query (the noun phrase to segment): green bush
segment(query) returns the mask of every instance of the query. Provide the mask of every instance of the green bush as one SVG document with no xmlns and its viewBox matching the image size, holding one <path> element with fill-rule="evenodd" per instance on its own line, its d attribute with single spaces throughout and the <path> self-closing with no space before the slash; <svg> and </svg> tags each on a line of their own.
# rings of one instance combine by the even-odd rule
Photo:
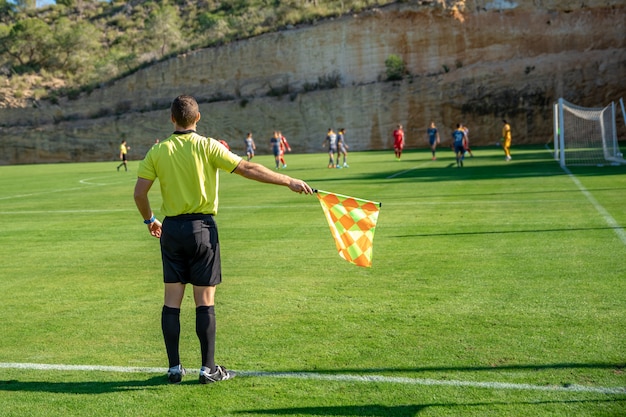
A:
<svg viewBox="0 0 626 417">
<path fill-rule="evenodd" d="M 403 60 L 399 55 L 391 54 L 385 61 L 386 73 L 388 81 L 402 80 L 407 73 L 405 64 Z"/>
</svg>

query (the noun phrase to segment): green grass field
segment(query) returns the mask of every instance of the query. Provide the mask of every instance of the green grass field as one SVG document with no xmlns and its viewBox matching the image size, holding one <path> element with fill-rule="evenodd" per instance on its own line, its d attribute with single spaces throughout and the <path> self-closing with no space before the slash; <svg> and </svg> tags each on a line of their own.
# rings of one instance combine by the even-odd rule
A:
<svg viewBox="0 0 626 417">
<path fill-rule="evenodd" d="M 453 166 L 453 152 L 441 149 L 435 162 L 426 151 L 406 152 L 402 161 L 394 161 L 393 151 L 350 153 L 349 169 L 326 169 L 326 155 L 287 155 L 287 174 L 304 179 L 315 188 L 382 202 L 374 244 L 373 268 L 359 268 L 339 258 L 318 199 L 222 173 L 219 221 L 224 279 L 217 292 L 217 362 L 241 373 L 235 380 L 201 386 L 194 371 L 179 386 L 165 384 L 166 357 L 160 330 L 162 291 L 159 241 L 149 236 L 132 198 L 138 160 L 129 162 L 130 172 L 116 172 L 117 162 L 0 167 L 1 260 L 0 280 L 4 294 L 0 311 L 0 416 L 625 416 L 626 407 L 626 167 L 560 168 L 544 147 L 513 148 L 513 161 L 506 163 L 496 147 L 477 149 L 461 170 Z M 183 303 L 181 352 L 185 368 L 196 371 L 200 365 L 198 342 L 195 335 L 193 299 L 189 290 Z M 157 187 L 151 193 L 152 206 L 159 208 L 160 196 Z M 254 161 L 272 167 L 272 157 L 259 155 Z"/>
</svg>

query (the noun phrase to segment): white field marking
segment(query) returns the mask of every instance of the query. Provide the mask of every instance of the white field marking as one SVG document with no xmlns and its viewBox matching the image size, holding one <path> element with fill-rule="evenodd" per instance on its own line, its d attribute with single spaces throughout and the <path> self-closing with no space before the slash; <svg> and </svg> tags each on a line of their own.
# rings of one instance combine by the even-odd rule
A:
<svg viewBox="0 0 626 417">
<path fill-rule="evenodd" d="M 246 376 L 285 378 L 310 379 L 332 381 L 365 382 L 394 383 L 416 385 L 441 386 L 445 386 L 479 388 L 515 390 L 555 391 L 576 392 L 592 392 L 606 394 L 626 394 L 626 387 L 591 387 L 572 384 L 564 385 L 537 385 L 514 383 L 490 382 L 451 380 L 442 380 L 418 378 L 396 377 L 390 377 L 375 375 L 347 375 L 337 374 L 333 375 L 325 374 L 302 372 L 249 372 L 241 371 L 238 375 Z"/>
<path fill-rule="evenodd" d="M 0 363 L 0 368 L 33 370 L 46 371 L 100 371 L 107 372 L 130 373 L 166 373 L 168 369 L 162 368 L 140 367 L 105 366 L 95 365 L 75 365 L 53 364 L 21 363 Z"/>
<path fill-rule="evenodd" d="M 431 386 L 444 386 L 478 388 L 483 388 L 499 390 L 524 390 L 562 392 L 574 392 L 612 394 L 626 394 L 626 387 L 594 387 L 571 384 L 565 385 L 539 385 L 512 383 L 430 379 L 401 377 L 391 377 L 375 375 L 324 374 L 309 372 L 270 372 L 248 371 L 236 371 L 240 377 L 252 377 L 275 378 L 319 380 L 338 382 L 363 382 L 390 383 Z M 43 364 L 29 363 L 0 363 L 0 368 L 45 371 L 96 371 L 126 373 L 159 373 L 166 374 L 166 368 L 87 365 Z M 188 373 L 198 373 L 199 369 L 187 369 Z"/>
<path fill-rule="evenodd" d="M 51 190 L 25 194 L 20 194 L 8 196 L 0 197 L 0 200 L 5 200 L 12 199 L 29 197 L 48 194 L 59 192 L 70 191 L 81 190 L 86 188 L 84 187 L 73 187 L 75 188 L 59 189 Z"/>
<path fill-rule="evenodd" d="M 52 210 L 26 211 L 22 210 L 18 211 L 0 211 L 0 215 L 21 215 L 44 214 L 79 214 L 83 213 L 87 214 L 96 213 L 102 213 L 125 212 L 132 212 L 137 211 L 132 209 L 79 209 L 71 210 Z"/>
<path fill-rule="evenodd" d="M 98 178 L 96 177 L 92 177 L 94 178 L 87 178 L 79 180 L 79 183 L 87 185 L 93 185 L 100 186 L 109 185 L 113 183 L 103 183 L 93 182 L 91 181 Z"/>
<path fill-rule="evenodd" d="M 399 176 L 403 175 L 407 173 L 415 170 L 423 166 L 425 166 L 425 164 L 421 164 L 421 165 L 413 167 L 407 170 L 402 171 L 392 175 L 391 175 L 385 178 L 388 179 L 392 179 Z"/>
<path fill-rule="evenodd" d="M 25 194 L 20 194 L 0 197 L 0 200 L 5 200 L 21 198 L 36 196 L 54 193 L 61 192 L 81 190 L 85 190 L 87 188 L 83 186 L 81 187 L 76 187 L 61 189 L 57 189 L 44 191 Z M 101 186 L 119 184 L 123 181 L 119 181 L 108 183 L 94 183 L 90 182 L 91 178 L 86 178 L 88 179 L 79 180 L 80 185 L 81 184 L 93 186 Z"/>
<path fill-rule="evenodd" d="M 608 226 L 612 228 L 624 245 L 626 245 L 626 231 L 595 198 L 585 187 L 571 171 L 565 167 L 562 168 L 566 173 L 572 180 L 577 186 L 582 193 L 589 201 L 603 218 Z"/>
</svg>

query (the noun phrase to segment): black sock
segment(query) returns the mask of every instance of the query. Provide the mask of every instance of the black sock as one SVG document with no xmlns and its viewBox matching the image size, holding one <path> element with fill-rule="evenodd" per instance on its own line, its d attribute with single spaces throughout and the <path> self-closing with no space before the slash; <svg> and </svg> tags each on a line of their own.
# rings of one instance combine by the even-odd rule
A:
<svg viewBox="0 0 626 417">
<path fill-rule="evenodd" d="M 214 358 L 215 354 L 216 324 L 214 306 L 200 306 L 196 308 L 196 333 L 200 342 L 202 361 L 202 365 L 210 370 L 210 372 L 214 372 L 216 367 Z"/>
<path fill-rule="evenodd" d="M 164 339 L 170 368 L 180 364 L 179 348 L 180 326 L 180 309 L 163 306 L 162 313 L 162 318 L 161 322 L 162 326 L 162 331 Z"/>
</svg>

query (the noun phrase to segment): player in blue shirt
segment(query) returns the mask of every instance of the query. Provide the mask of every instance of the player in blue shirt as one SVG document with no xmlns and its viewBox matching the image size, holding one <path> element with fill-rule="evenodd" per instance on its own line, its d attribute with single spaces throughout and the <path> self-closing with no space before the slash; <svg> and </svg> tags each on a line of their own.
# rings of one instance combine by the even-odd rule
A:
<svg viewBox="0 0 626 417">
<path fill-rule="evenodd" d="M 436 148 L 437 146 L 440 142 L 440 137 L 434 121 L 432 122 L 431 122 L 430 126 L 427 130 L 427 134 L 432 154 L 432 160 L 436 160 Z"/>
<path fill-rule="evenodd" d="M 457 124 L 456 129 L 452 134 L 453 140 L 453 145 L 456 156 L 457 167 L 463 167 L 463 160 L 462 160 L 466 145 L 466 138 L 465 133 L 462 128 L 460 124 Z"/>
</svg>

